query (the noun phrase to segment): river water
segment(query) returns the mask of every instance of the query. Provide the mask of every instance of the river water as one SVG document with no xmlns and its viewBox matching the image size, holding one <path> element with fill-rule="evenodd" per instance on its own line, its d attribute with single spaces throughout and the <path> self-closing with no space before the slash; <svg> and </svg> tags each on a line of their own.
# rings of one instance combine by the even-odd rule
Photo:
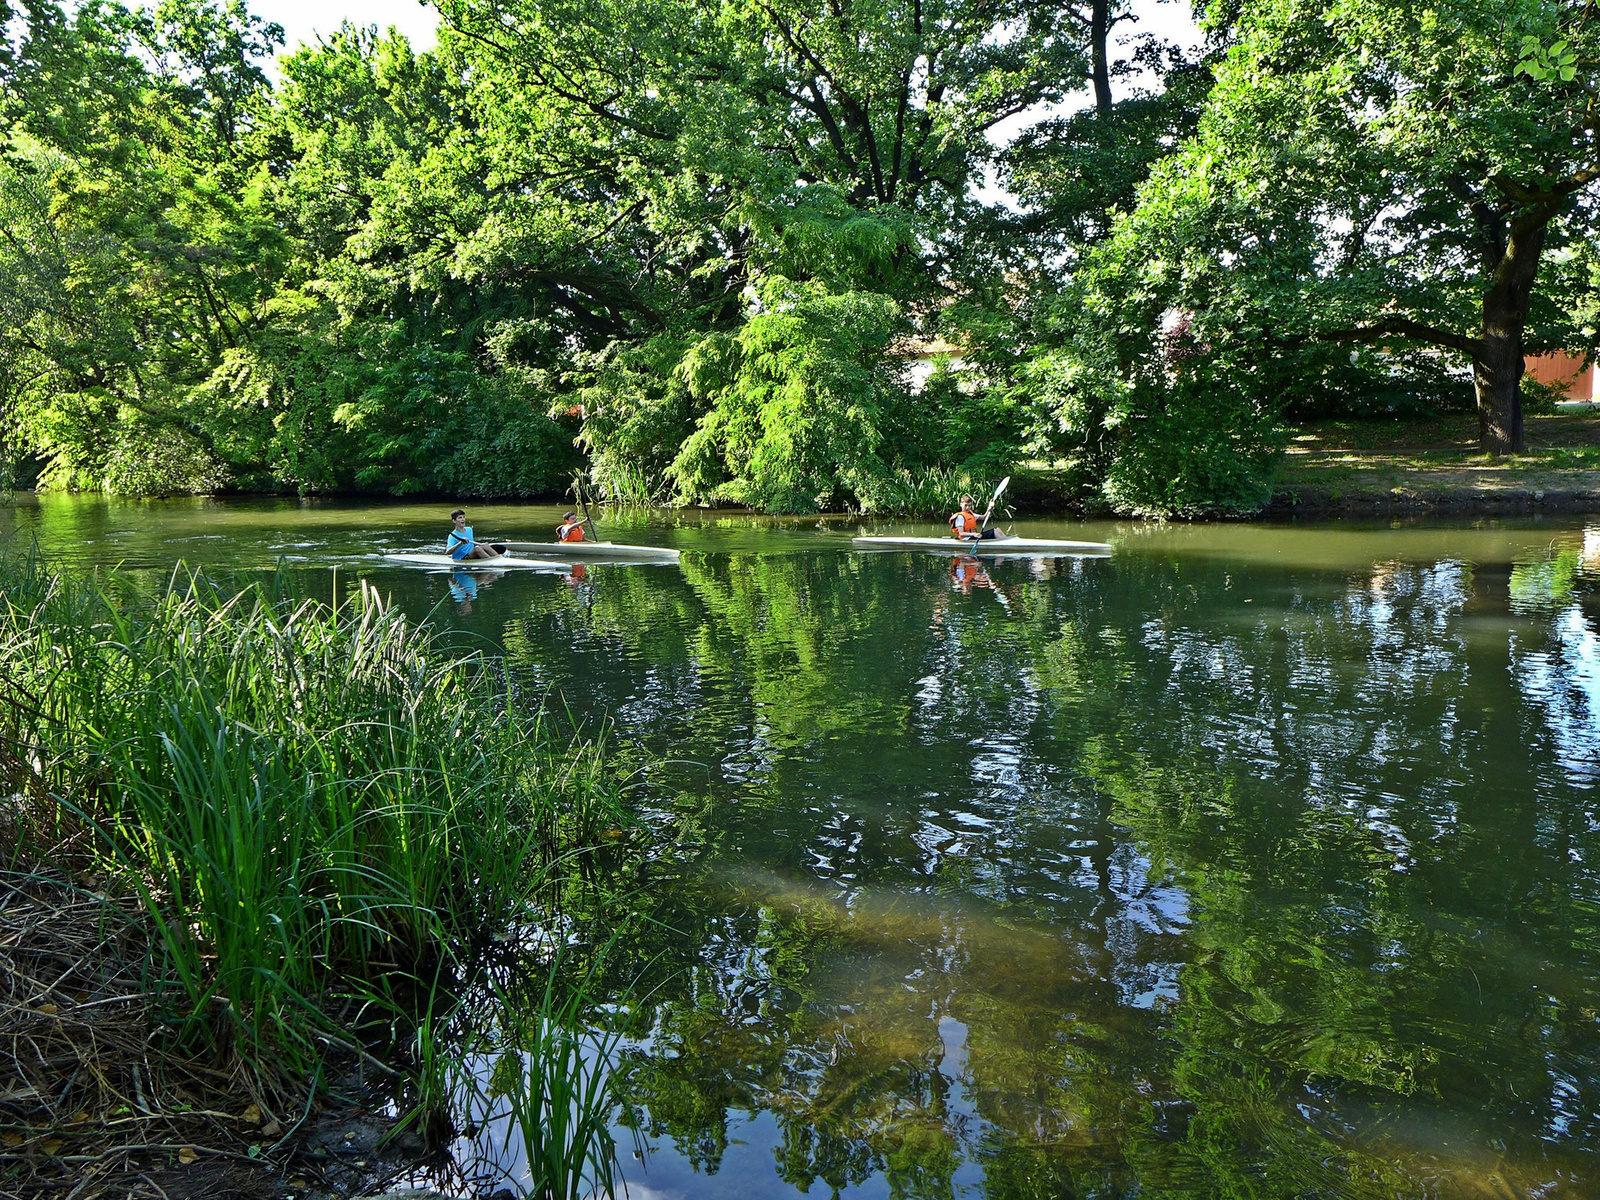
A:
<svg viewBox="0 0 1600 1200">
<path fill-rule="evenodd" d="M 386 567 L 375 552 L 443 541 L 446 507 L 211 501 L 125 502 L 49 496 L 0 513 L 0 530 L 53 554 L 165 572 L 177 561 L 251 569 L 283 559 L 322 595 L 360 578 L 502 652 L 519 679 L 645 751 L 636 802 L 673 849 L 641 883 L 650 919 L 623 947 L 631 969 L 649 976 L 649 1034 L 630 1047 L 627 1089 L 645 1152 L 624 1162 L 633 1197 L 1253 1197 L 1594 1197 L 1600 1179 L 1600 523 L 1193 525 L 1019 521 L 1019 533 L 1111 541 L 1112 557 L 959 564 L 930 554 L 852 554 L 844 522 L 775 521 L 713 513 L 616 515 L 607 536 L 682 549 L 680 567 L 591 565 L 587 571 L 456 576 Z M 473 508 L 479 534 L 541 538 L 560 516 L 548 507 Z"/>
</svg>

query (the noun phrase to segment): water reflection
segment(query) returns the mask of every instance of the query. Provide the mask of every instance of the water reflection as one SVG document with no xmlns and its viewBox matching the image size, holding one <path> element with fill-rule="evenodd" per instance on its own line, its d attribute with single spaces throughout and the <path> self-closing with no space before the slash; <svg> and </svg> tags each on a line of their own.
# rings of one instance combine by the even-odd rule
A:
<svg viewBox="0 0 1600 1200">
<path fill-rule="evenodd" d="M 615 669 L 563 675 L 563 694 L 608 707 L 680 764 L 657 772 L 658 820 L 678 822 L 691 846 L 659 888 L 653 913 L 673 935 L 634 948 L 682 969 L 661 974 L 629 1087 L 654 1152 L 638 1177 L 664 1195 L 785 1194 L 810 1187 L 892 1196 L 1138 1194 L 1228 1195 L 1585 1194 L 1592 1186 L 1597 1082 L 1594 841 L 1587 789 L 1600 753 L 1593 698 L 1596 644 L 1578 569 L 1559 608 L 1528 611 L 1522 582 L 1536 565 L 1382 559 L 1360 571 L 1288 572 L 1132 556 L 1099 563 L 982 565 L 989 586 L 963 589 L 947 563 L 881 556 L 752 556 L 685 560 L 682 589 L 604 581 L 594 591 L 592 633 Z M 737 1148 L 754 1136 L 771 1148 L 769 1165 Z M 560 612 L 569 599 L 553 592 L 534 603 Z M 548 664 L 547 647 L 529 640 L 524 654 Z"/>
<path fill-rule="evenodd" d="M 652 751 L 638 803 L 665 843 L 638 884 L 641 914 L 613 968 L 618 987 L 645 971 L 641 1036 L 627 1048 L 629 1099 L 650 1153 L 624 1163 L 638 1195 L 993 1197 L 1593 1196 L 1600 1193 L 1600 819 L 1594 795 L 1600 763 L 1600 528 L 1035 527 L 1030 532 L 1117 542 L 1112 559 L 999 562 L 840 551 L 841 534 L 717 515 L 641 523 L 628 540 L 669 540 L 684 551 L 681 569 L 615 567 L 498 579 L 461 612 L 445 578 L 362 567 L 413 612 L 431 611 L 503 649 L 525 696 L 555 696 L 577 716 L 610 715 L 622 735 Z M 363 542 L 315 512 L 271 543 L 320 540 L 353 555 Z M 109 534 L 130 524 L 114 512 L 70 527 Z M 208 532 L 172 520 L 162 541 Z"/>
</svg>

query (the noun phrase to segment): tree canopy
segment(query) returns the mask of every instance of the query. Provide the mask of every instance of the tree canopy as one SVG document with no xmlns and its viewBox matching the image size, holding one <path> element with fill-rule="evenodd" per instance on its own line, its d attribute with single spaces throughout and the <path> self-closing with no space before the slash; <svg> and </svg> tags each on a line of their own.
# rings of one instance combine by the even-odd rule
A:
<svg viewBox="0 0 1600 1200">
<path fill-rule="evenodd" d="M 1246 0 L 1205 10 L 1209 46 L 1199 59 L 1143 36 L 1128 4 L 832 0 L 442 0 L 439 46 L 419 54 L 399 34 L 352 27 L 268 63 L 283 35 L 237 0 L 28 2 L 0 24 L 0 401 L 10 459 L 48 485 L 147 493 L 225 489 L 537 496 L 585 469 L 610 496 L 742 504 L 780 511 L 923 508 L 1025 461 L 1066 473 L 1085 501 L 1143 513 L 1249 511 L 1264 501 L 1284 422 L 1312 413 L 1478 406 L 1486 450 L 1518 447 L 1523 350 L 1593 344 L 1593 39 L 1584 10 L 1541 0 L 1376 5 L 1359 0 Z M 956 360 L 910 369 L 930 344 L 954 348 Z"/>
</svg>

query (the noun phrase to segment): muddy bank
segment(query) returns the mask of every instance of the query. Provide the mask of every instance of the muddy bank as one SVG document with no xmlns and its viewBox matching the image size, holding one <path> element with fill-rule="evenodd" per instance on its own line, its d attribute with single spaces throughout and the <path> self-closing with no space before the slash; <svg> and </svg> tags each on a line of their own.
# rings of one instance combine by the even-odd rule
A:
<svg viewBox="0 0 1600 1200">
<path fill-rule="evenodd" d="M 159 984 L 149 974 L 151 932 L 139 902 L 49 866 L 0 870 L 0 946 L 4 946 L 6 970 L 0 973 L 0 1047 L 12 1076 L 0 1091 L 0 1198 L 7 1200 L 147 1200 L 226 1196 L 281 1200 L 335 1200 L 372 1193 L 446 1161 L 388 1115 L 377 1074 L 358 1060 L 330 1054 L 326 1065 L 340 1072 L 339 1082 L 312 1095 L 305 1081 L 271 1080 L 220 1057 L 190 1058 L 162 1049 Z"/>
</svg>

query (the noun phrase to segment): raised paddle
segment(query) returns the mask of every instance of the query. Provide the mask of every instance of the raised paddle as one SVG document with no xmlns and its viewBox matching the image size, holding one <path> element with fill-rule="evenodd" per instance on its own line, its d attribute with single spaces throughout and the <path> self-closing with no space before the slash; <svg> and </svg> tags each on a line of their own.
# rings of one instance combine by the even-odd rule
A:
<svg viewBox="0 0 1600 1200">
<path fill-rule="evenodd" d="M 980 535 L 985 527 L 994 507 L 1009 485 L 1010 477 L 1008 476 L 1003 478 L 992 495 L 985 512 L 980 528 Z"/>
</svg>

